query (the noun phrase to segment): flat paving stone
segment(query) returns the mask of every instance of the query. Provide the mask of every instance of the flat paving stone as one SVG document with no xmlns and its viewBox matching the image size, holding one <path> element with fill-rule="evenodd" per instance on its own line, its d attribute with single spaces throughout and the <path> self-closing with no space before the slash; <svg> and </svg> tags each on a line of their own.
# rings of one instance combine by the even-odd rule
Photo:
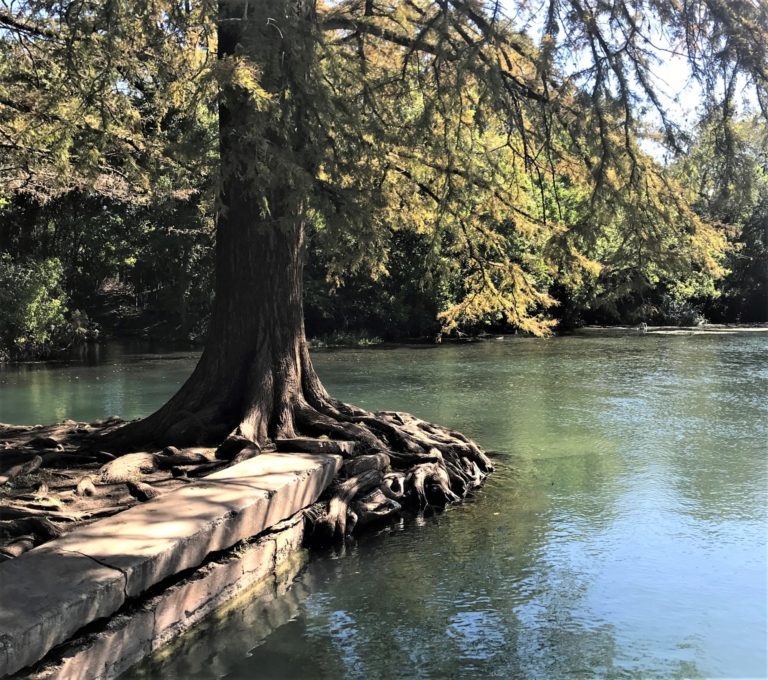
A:
<svg viewBox="0 0 768 680">
<path fill-rule="evenodd" d="M 218 472 L 189 485 L 64 536 L 0 565 L 0 678 L 42 658 L 53 647 L 90 622 L 116 612 L 127 598 L 134 598 L 170 576 L 199 565 L 209 553 L 223 550 L 242 540 L 261 533 L 314 502 L 338 472 L 342 462 L 340 455 L 264 454 Z"/>
<path fill-rule="evenodd" d="M 36 661 L 52 647 L 71 636 L 86 623 L 110 615 L 125 602 L 125 577 L 120 571 L 99 564 L 91 558 L 81 554 L 59 550 L 46 545 L 0 565 L 0 677 Z"/>
</svg>

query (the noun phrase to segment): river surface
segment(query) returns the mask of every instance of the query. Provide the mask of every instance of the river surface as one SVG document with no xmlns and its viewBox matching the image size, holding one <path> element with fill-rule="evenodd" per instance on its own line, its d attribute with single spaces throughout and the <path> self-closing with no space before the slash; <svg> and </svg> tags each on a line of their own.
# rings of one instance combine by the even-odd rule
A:
<svg viewBox="0 0 768 680">
<path fill-rule="evenodd" d="M 766 612 L 768 459 L 768 333 L 707 336 L 566 337 L 547 340 L 512 339 L 457 346 L 384 348 L 317 352 L 316 368 L 334 395 L 367 408 L 405 410 L 461 430 L 495 453 L 497 471 L 473 501 L 434 517 L 410 519 L 379 533 L 312 557 L 298 571 L 287 593 L 269 603 L 242 601 L 204 634 L 193 634 L 165 654 L 131 671 L 131 677 L 196 678 L 356 678 L 766 677 Z M 192 353 L 142 354 L 106 349 L 89 364 L 16 366 L 0 369 L 0 421 L 26 423 L 120 415 L 136 418 L 158 406 L 190 372 L 196 357 Z"/>
</svg>

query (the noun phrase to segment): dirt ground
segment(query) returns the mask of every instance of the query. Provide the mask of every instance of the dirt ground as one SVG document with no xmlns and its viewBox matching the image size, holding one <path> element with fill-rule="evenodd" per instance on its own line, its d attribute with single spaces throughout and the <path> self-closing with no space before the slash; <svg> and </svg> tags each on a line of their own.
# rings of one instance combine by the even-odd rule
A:
<svg viewBox="0 0 768 680">
<path fill-rule="evenodd" d="M 104 421 L 86 423 L 69 420 L 49 426 L 21 426 L 0 424 L 0 561 L 15 557 L 38 545 L 100 518 L 114 514 L 156 495 L 168 492 L 192 481 L 201 474 L 226 465 L 228 461 L 216 460 L 213 448 L 171 449 L 142 452 L 118 458 L 98 448 L 98 437 L 121 425 L 122 419 L 113 417 Z"/>
</svg>

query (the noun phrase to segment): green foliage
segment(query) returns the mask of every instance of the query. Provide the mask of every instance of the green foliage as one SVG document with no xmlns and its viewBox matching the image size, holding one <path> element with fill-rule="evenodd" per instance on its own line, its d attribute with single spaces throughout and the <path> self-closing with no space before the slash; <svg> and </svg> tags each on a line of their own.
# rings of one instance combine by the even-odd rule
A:
<svg viewBox="0 0 768 680">
<path fill-rule="evenodd" d="M 313 336 L 333 336 L 339 334 L 369 334 L 388 340 L 433 336 L 439 331 L 438 312 L 455 299 L 459 288 L 459 282 L 449 269 L 432 268 L 428 254 L 430 246 L 427 237 L 407 231 L 396 231 L 392 236 L 386 272 L 374 279 L 362 273 L 344 277 L 339 285 L 326 277 L 329 267 L 328 256 L 316 238 L 311 241 L 309 262 L 305 274 L 305 315 L 307 330 Z"/>
<path fill-rule="evenodd" d="M 725 265 L 729 272 L 715 290 L 696 290 L 689 296 L 699 301 L 708 317 L 716 321 L 732 321 L 755 322 L 768 320 L 768 128 L 760 117 L 729 121 L 724 125 L 710 115 L 703 119 L 689 153 L 674 169 L 683 182 L 695 192 L 694 209 L 705 219 L 716 223 L 730 244 Z"/>
<path fill-rule="evenodd" d="M 765 4 L 724 0 L 682 4 L 656 0 L 513 2 L 506 5 L 469 0 L 337 0 L 261 0 L 255 8 L 243 2 L 63 2 L 0 2 L 0 178 L 5 204 L 0 204 L 0 245 L 15 261 L 60 259 L 63 286 L 78 306 L 93 309 L 107 280 L 136 308 L 153 309 L 182 335 L 200 334 L 210 301 L 214 218 L 228 207 L 219 189 L 232 178 L 253 203 L 248 219 L 261 228 L 277 228 L 281 220 L 306 216 L 311 224 L 306 302 L 308 327 L 319 332 L 370 330 L 381 336 L 451 332 L 493 324 L 546 335 L 560 318 L 567 323 L 657 315 L 678 318 L 685 307 L 712 297 L 728 268 L 735 292 L 759 284 L 764 231 L 758 156 L 739 140 L 765 135 L 762 121 L 742 133 L 734 101 L 737 85 L 747 84 L 765 111 L 768 32 Z M 648 137 L 678 154 L 686 139 L 668 115 L 656 83 L 660 53 L 657 44 L 683 51 L 710 104 L 700 140 L 670 171 L 641 150 Z"/>
<path fill-rule="evenodd" d="M 731 264 L 731 273 L 724 283 L 723 290 L 723 317 L 746 322 L 768 321 L 768 194 L 763 196 L 743 225 L 739 238 L 739 247 L 733 254 Z"/>
<path fill-rule="evenodd" d="M 187 195 L 200 175 L 209 172 L 214 144 L 210 122 L 215 115 L 215 78 L 208 64 L 216 32 L 207 3 L 189 3 L 184 9 L 177 3 L 148 4 L 117 0 L 85 3 L 25 2 L 23 6 L 0 3 L 0 124 L 4 155 L 0 163 L 3 191 L 18 191 L 45 199 L 76 189 L 91 191 L 120 200 L 142 202 L 157 194 Z"/>
<path fill-rule="evenodd" d="M 388 275 L 392 231 L 409 228 L 433 244 L 427 254 L 431 269 L 452 272 L 446 277 L 460 282 L 455 295 L 445 299 L 439 316 L 446 331 L 499 321 L 536 334 L 547 333 L 557 311 L 555 289 L 594 307 L 607 306 L 634 293 L 667 286 L 680 296 L 711 286 L 722 275 L 723 237 L 690 208 L 689 195 L 655 162 L 639 150 L 634 98 L 625 85 L 632 73 L 642 78 L 647 67 L 640 59 L 621 62 L 609 49 L 614 36 L 599 34 L 600 26 L 573 16 L 571 27 L 595 52 L 593 92 L 561 87 L 552 110 L 546 106 L 550 82 L 540 86 L 539 50 L 529 37 L 514 30 L 512 22 L 494 14 L 492 27 L 478 6 L 455 2 L 443 7 L 432 3 L 376 3 L 368 14 L 356 3 L 336 3 L 324 21 L 339 31 L 322 46 L 322 79 L 332 84 L 320 113 L 331 152 L 321 160 L 316 208 L 323 216 L 323 248 L 330 258 L 331 276 L 340 280 L 343 272 L 369 271 L 375 278 Z M 520 2 L 522 12 L 532 9 Z"/>
<path fill-rule="evenodd" d="M 0 256 L 0 307 L 3 311 L 0 321 L 0 351 L 7 352 L 10 357 L 17 358 L 36 356 L 50 352 L 59 338 L 69 330 L 65 317 L 67 310 L 67 301 L 60 288 L 63 270 L 60 262 L 54 258 L 38 261 L 14 262 L 10 255 L 3 252 Z"/>
<path fill-rule="evenodd" d="M 212 293 L 212 227 L 200 205 L 191 200 L 156 200 L 148 205 L 128 205 L 97 195 L 73 192 L 43 202 L 18 194 L 12 204 L 0 212 L 0 251 L 5 251 L 17 263 L 55 258 L 61 265 L 60 287 L 73 307 L 86 311 L 107 333 L 139 333 L 149 329 L 158 337 L 180 339 L 202 335 Z M 7 310 L 0 308 L 0 316 L 4 316 Z"/>
</svg>

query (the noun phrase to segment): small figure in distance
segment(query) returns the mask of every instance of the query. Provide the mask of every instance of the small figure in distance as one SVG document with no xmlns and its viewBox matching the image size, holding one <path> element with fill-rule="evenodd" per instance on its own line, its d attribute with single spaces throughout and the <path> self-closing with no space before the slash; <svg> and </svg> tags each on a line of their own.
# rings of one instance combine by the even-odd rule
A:
<svg viewBox="0 0 768 680">
<path fill-rule="evenodd" d="M 648 329 L 647 323 L 643 322 L 641 322 L 638 326 L 637 328 L 639 333 L 642 334 L 646 334 L 647 332 L 647 327 Z"/>
</svg>

